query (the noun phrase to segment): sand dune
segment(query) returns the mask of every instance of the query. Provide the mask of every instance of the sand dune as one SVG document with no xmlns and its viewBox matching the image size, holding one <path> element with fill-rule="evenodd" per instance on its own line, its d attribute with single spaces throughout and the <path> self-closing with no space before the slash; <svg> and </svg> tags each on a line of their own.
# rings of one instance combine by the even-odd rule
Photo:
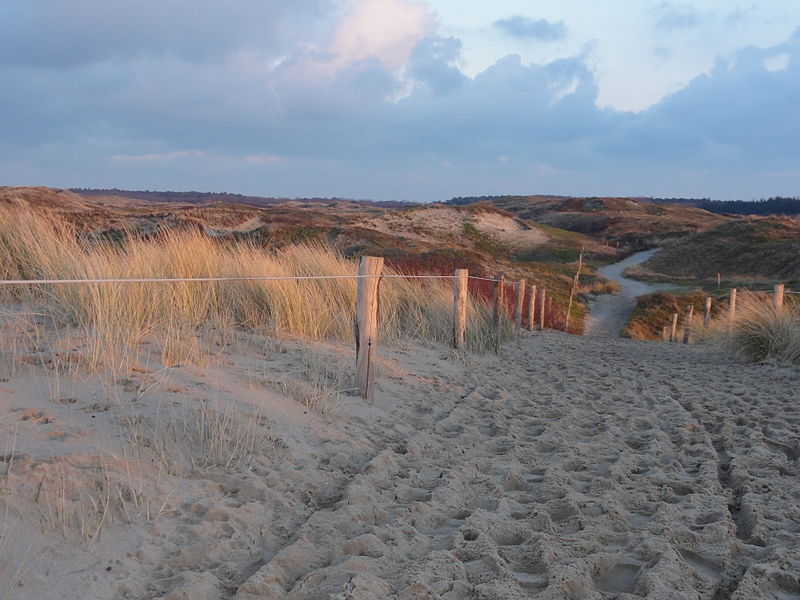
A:
<svg viewBox="0 0 800 600">
<path fill-rule="evenodd" d="M 231 352 L 213 367 L 176 367 L 158 375 L 158 385 L 145 390 L 146 374 L 136 375 L 111 403 L 94 381 L 72 381 L 55 394 L 37 366 L 0 384 L 2 435 L 17 434 L 17 455 L 5 480 L 5 501 L 16 527 L 2 548 L 3 586 L 16 571 L 10 598 L 306 599 L 400 598 L 404 600 L 482 598 L 490 599 L 715 598 L 800 598 L 799 372 L 773 365 L 743 365 L 703 347 L 619 340 L 598 340 L 547 332 L 527 335 L 506 347 L 500 357 L 471 357 L 460 361 L 446 348 L 383 349 L 375 403 L 344 395 L 314 411 L 264 386 L 265 380 L 296 371 L 309 347 L 292 341 L 272 345 L 260 356 Z M 195 407 L 204 399 L 235 403 L 242 416 L 259 420 L 260 442 L 253 455 L 227 466 L 159 467 L 146 452 L 136 455 L 124 441 L 129 424 Z M 111 481 L 128 469 L 138 472 L 153 513 L 105 522 L 100 538 L 74 543 L 36 521 L 46 510 L 35 483 L 44 471 L 82 478 L 96 472 L 99 454 L 109 455 L 105 467 Z M 326 360 L 349 362 L 349 348 L 323 347 Z"/>
</svg>

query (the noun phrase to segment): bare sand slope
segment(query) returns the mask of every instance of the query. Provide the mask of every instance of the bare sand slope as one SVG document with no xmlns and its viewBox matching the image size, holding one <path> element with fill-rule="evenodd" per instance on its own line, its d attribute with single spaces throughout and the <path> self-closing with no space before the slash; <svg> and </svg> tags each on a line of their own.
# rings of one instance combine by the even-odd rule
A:
<svg viewBox="0 0 800 600">
<path fill-rule="evenodd" d="M 800 372 L 775 366 L 740 364 L 701 347 L 618 340 L 597 340 L 547 332 L 528 335 L 505 349 L 502 356 L 457 361 L 446 349 L 384 350 L 375 404 L 347 396 L 319 416 L 275 401 L 270 428 L 281 441 L 255 459 L 249 469 L 198 470 L 181 479 L 163 473 L 163 483 L 175 495 L 158 519 L 110 528 L 93 547 L 70 551 L 52 534 L 37 571 L 26 573 L 11 597 L 43 598 L 59 589 L 59 598 L 278 599 L 563 599 L 800 599 Z M 217 372 L 204 378 L 206 389 L 246 394 Z M 298 348 L 266 357 L 277 370 L 299 360 Z M 3 415 L 20 397 L 9 400 L 20 383 L 4 382 Z M 200 376 L 184 368 L 184 386 Z M 25 420 L 21 428 L 48 427 Z"/>
</svg>

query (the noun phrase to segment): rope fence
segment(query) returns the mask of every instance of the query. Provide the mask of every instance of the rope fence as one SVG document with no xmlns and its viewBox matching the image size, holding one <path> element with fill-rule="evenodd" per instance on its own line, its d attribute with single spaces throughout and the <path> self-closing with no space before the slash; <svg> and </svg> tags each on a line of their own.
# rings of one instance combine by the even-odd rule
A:
<svg viewBox="0 0 800 600">
<path fill-rule="evenodd" d="M 120 278 L 98 279 L 64 279 L 20 280 L 0 280 L 0 285 L 10 286 L 33 285 L 80 284 L 131 283 L 169 283 L 192 282 L 262 281 L 315 280 L 403 279 L 453 279 L 457 276 L 449 275 L 416 275 L 394 274 L 382 274 L 378 275 L 329 275 L 307 276 L 274 276 L 232 277 L 180 278 Z M 499 283 L 502 279 L 468 276 L 469 280 Z"/>
<path fill-rule="evenodd" d="M 543 286 L 529 285 L 525 280 L 507 281 L 502 273 L 494 278 L 469 275 L 467 269 L 457 269 L 453 275 L 436 275 L 383 273 L 384 258 L 363 256 L 360 261 L 358 274 L 340 275 L 201 277 L 58 279 L 0 280 L 1 287 L 20 286 L 109 284 L 247 282 L 338 280 L 353 280 L 357 281 L 355 326 L 356 350 L 356 383 L 359 394 L 368 399 L 372 399 L 374 386 L 374 353 L 377 342 L 378 304 L 378 286 L 381 279 L 433 280 L 452 280 L 454 284 L 453 321 L 453 347 L 462 351 L 466 345 L 468 281 L 492 283 L 491 298 L 495 343 L 495 351 L 499 351 L 504 319 L 513 323 L 515 331 L 545 329 L 549 322 L 553 322 L 554 301 Z M 486 293 L 479 290 L 477 296 L 486 298 Z M 507 295 L 507 288 L 513 291 Z"/>
</svg>

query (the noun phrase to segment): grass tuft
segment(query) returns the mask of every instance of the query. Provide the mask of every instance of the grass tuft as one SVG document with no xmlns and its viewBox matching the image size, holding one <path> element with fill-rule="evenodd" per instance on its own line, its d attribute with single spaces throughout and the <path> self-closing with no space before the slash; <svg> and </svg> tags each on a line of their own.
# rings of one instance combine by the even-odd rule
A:
<svg viewBox="0 0 800 600">
<path fill-rule="evenodd" d="M 725 349 L 750 361 L 758 362 L 770 358 L 774 358 L 793 364 L 800 364 L 800 307 L 789 303 L 780 314 L 773 308 L 771 298 L 765 295 L 743 299 L 739 301 L 732 333 L 727 331 L 727 314 L 717 325 L 717 332 L 713 339 Z"/>
</svg>

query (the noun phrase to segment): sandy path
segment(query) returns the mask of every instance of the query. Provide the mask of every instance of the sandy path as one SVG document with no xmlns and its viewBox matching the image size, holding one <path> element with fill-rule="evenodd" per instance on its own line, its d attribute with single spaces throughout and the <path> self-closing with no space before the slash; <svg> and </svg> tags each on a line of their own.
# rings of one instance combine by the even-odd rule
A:
<svg viewBox="0 0 800 600">
<path fill-rule="evenodd" d="M 236 599 L 277 598 L 543 598 L 800 598 L 800 483 L 797 478 L 800 428 L 797 406 L 798 373 L 771 367 L 742 366 L 698 348 L 625 341 L 593 341 L 552 333 L 524 343 L 500 362 L 486 361 L 493 377 L 466 375 L 466 381 L 448 381 L 449 389 L 420 391 L 407 404 L 386 385 L 377 402 L 388 414 L 373 424 L 382 441 L 355 469 L 354 473 L 235 594 Z"/>
<path fill-rule="evenodd" d="M 345 600 L 395 598 L 405 600 L 512 599 L 800 599 L 800 455 L 799 372 L 774 366 L 741 364 L 702 347 L 622 340 L 600 340 L 547 332 L 527 335 L 495 357 L 473 357 L 461 364 L 445 349 L 382 350 L 381 372 L 374 404 L 347 396 L 324 416 L 277 404 L 270 416 L 282 441 L 242 471 L 200 471 L 174 485 L 174 509 L 141 526 L 115 526 L 90 550 L 47 551 L 44 568 L 27 574 L 13 598 L 61 598 Z M 241 397 L 246 391 L 220 375 L 208 375 L 202 388 Z M 299 360 L 292 348 L 268 355 L 270 370 L 278 371 Z M 19 427 L 54 427 L 23 422 Z"/>
<path fill-rule="evenodd" d="M 630 279 L 623 276 L 624 271 L 629 267 L 646 261 L 659 250 L 655 249 L 634 254 L 619 262 L 599 268 L 597 273 L 619 284 L 622 288 L 619 293 L 599 296 L 590 303 L 589 310 L 585 323 L 585 335 L 596 337 L 618 337 L 622 329 L 626 324 L 636 306 L 636 297 L 652 293 L 660 288 L 643 282 Z"/>
</svg>

